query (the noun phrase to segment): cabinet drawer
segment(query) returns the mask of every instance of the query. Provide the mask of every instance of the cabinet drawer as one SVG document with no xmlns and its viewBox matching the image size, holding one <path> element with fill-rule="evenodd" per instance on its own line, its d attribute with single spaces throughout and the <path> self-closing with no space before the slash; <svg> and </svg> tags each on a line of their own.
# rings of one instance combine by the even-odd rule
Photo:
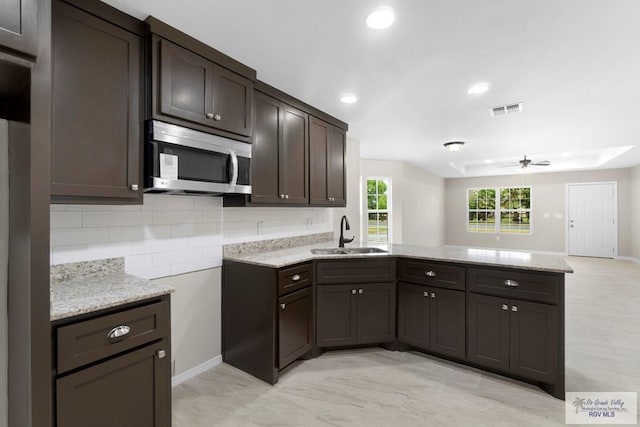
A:
<svg viewBox="0 0 640 427">
<path fill-rule="evenodd" d="M 480 293 L 541 302 L 558 303 L 562 284 L 562 275 L 558 275 L 551 273 L 547 274 L 538 272 L 532 273 L 519 271 L 477 268 L 468 268 L 468 276 L 469 290 Z"/>
<path fill-rule="evenodd" d="M 166 301 L 152 304 L 92 319 L 57 328 L 57 366 L 59 374 L 162 338 L 168 336 L 169 328 L 169 305 Z M 119 327 L 121 332 L 129 328 L 127 333 L 116 338 L 115 332 Z"/>
<path fill-rule="evenodd" d="M 327 261 L 318 261 L 316 265 L 316 284 L 358 283 L 395 281 L 395 259 L 351 259 L 353 260 Z"/>
<path fill-rule="evenodd" d="M 404 260 L 398 261 L 399 275 L 399 280 L 406 282 L 421 284 L 459 290 L 465 290 L 465 268 L 443 263 L 422 261 Z"/>
<path fill-rule="evenodd" d="M 311 285 L 311 268 L 310 264 L 305 264 L 281 270 L 278 273 L 278 295 L 281 296 Z"/>
</svg>

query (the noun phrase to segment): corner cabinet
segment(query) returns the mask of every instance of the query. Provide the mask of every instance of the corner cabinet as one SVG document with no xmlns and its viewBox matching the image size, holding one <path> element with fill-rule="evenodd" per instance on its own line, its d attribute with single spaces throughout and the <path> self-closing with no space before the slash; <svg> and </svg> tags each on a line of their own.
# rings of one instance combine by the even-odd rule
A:
<svg viewBox="0 0 640 427">
<path fill-rule="evenodd" d="M 142 36 L 59 0 L 53 0 L 53 101 L 51 191 L 53 202 L 63 203 L 142 204 L 142 63 L 143 59 Z M 142 34 L 142 25 L 133 21 L 132 27 L 138 26 Z"/>
<path fill-rule="evenodd" d="M 308 134 L 309 118 L 307 114 L 266 94 L 255 91 L 255 132 L 252 150 L 252 191 L 251 204 L 290 205 L 308 205 L 309 201 L 308 182 L 308 167 L 309 161 L 308 144 Z"/>
<path fill-rule="evenodd" d="M 171 426 L 170 343 L 169 296 L 157 300 L 103 314 L 84 315 L 81 320 L 69 319 L 56 322 L 53 327 L 56 352 L 54 367 L 54 378 L 57 426 L 64 427 L 105 426 L 136 427 L 140 426 L 167 427 Z M 128 332 L 113 332 L 119 330 Z"/>
<path fill-rule="evenodd" d="M 153 118 L 201 130 L 247 141 L 253 131 L 253 81 L 219 65 L 211 60 L 161 37 L 152 34 L 151 65 L 153 80 L 151 113 Z"/>
<path fill-rule="evenodd" d="M 346 131 L 314 117 L 310 117 L 310 135 L 309 139 L 310 151 L 310 205 L 317 206 L 342 207 L 346 206 L 346 193 L 345 189 L 346 177 L 345 163 L 346 151 Z"/>
<path fill-rule="evenodd" d="M 4 0 L 0 2 L 0 46 L 32 56 L 36 56 L 37 52 L 37 0 Z"/>
</svg>

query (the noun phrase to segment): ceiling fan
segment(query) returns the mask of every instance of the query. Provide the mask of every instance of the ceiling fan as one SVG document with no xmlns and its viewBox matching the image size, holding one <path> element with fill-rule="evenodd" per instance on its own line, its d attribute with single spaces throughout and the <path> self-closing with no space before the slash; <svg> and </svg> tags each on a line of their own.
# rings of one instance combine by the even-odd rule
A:
<svg viewBox="0 0 640 427">
<path fill-rule="evenodd" d="M 501 166 L 499 167 L 519 167 L 523 169 L 525 169 L 531 166 L 548 166 L 550 165 L 550 161 L 546 160 L 534 161 L 530 159 L 528 159 L 525 154 L 523 159 L 519 160 L 517 163 L 509 164 Z"/>
</svg>

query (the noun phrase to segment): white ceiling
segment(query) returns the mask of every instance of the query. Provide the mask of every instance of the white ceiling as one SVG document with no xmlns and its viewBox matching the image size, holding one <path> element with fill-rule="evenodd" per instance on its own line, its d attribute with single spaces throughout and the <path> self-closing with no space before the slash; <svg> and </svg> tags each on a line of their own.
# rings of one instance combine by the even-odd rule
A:
<svg viewBox="0 0 640 427">
<path fill-rule="evenodd" d="M 640 164 L 640 1 L 636 0 L 403 0 L 268 0 L 105 0 L 112 5 L 142 20 L 150 14 L 258 70 L 258 78 L 349 123 L 349 136 L 360 141 L 363 159 L 403 159 L 442 177 L 474 176 L 513 173 L 513 169 L 497 167 L 527 156 L 534 160 L 551 160 L 552 166 L 537 171 L 627 167 Z M 388 30 L 371 30 L 364 25 L 365 18 L 373 8 L 385 4 L 395 8 L 396 23 Z M 488 108 L 523 101 L 524 112 L 495 117 L 488 115 Z M 479 81 L 491 82 L 491 91 L 481 95 L 467 95 L 467 88 Z M 450 139 L 467 141 L 463 150 L 453 154 L 441 146 Z M 360 102 L 352 105 L 341 104 L 337 98 L 345 92 L 357 93 Z"/>
</svg>

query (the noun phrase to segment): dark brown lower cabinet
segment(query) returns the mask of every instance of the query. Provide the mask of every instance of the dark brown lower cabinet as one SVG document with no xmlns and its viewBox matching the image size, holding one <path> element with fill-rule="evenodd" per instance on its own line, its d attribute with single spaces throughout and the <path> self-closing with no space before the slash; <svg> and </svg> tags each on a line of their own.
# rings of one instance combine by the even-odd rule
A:
<svg viewBox="0 0 640 427">
<path fill-rule="evenodd" d="M 436 288 L 430 288 L 423 286 L 404 283 L 398 283 L 398 341 L 428 351 L 462 359 L 465 355 L 465 292 Z"/>
<path fill-rule="evenodd" d="M 317 286 L 317 339 L 316 343 L 318 347 L 332 347 L 362 344 L 373 344 L 393 341 L 395 337 L 395 283 L 375 283 L 373 284 L 358 284 L 326 285 Z"/>
<path fill-rule="evenodd" d="M 279 368 L 282 369 L 311 350 L 312 346 L 313 329 L 312 324 L 312 293 L 311 286 L 280 298 L 279 299 L 279 307 L 280 309 L 278 318 L 279 328 Z"/>
<path fill-rule="evenodd" d="M 558 365 L 558 354 L 559 314 L 557 306 L 502 298 L 470 293 L 469 298 L 469 336 L 468 340 L 469 352 L 469 360 L 479 365 L 503 371 L 528 379 L 552 384 L 557 381 Z"/>
</svg>

